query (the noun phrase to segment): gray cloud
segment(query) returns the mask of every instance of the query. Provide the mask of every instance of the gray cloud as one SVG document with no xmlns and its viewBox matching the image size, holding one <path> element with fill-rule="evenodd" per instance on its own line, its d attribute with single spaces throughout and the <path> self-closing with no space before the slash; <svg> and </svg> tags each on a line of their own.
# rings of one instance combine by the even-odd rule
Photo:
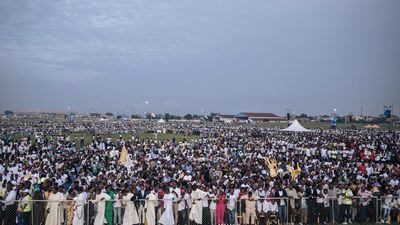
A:
<svg viewBox="0 0 400 225">
<path fill-rule="evenodd" d="M 272 1 L 214 0 L 196 1 L 192 0 L 158 1 L 154 0 L 96 1 L 39 1 L 5 0 L 0 2 L 0 95 L 1 109 L 32 108 L 63 109 L 68 105 L 77 110 L 87 111 L 93 109 L 105 111 L 138 111 L 199 112 L 203 106 L 209 111 L 231 112 L 246 111 L 270 111 L 282 114 L 287 107 L 299 112 L 320 113 L 328 112 L 335 107 L 342 113 L 357 112 L 362 105 L 367 113 L 377 113 L 383 104 L 393 104 L 399 108 L 400 38 L 400 1 L 361 1 Z M 151 99 L 151 104 L 144 105 L 145 99 Z"/>
</svg>

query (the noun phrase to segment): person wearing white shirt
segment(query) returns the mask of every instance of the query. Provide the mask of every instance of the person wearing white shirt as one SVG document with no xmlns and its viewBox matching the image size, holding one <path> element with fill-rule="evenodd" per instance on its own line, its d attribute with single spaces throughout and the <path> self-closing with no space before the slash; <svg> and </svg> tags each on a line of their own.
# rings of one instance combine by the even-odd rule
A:
<svg viewBox="0 0 400 225">
<path fill-rule="evenodd" d="M 122 201 L 122 195 L 119 190 L 117 190 L 115 196 L 115 201 L 113 206 L 114 208 L 114 224 L 118 225 L 122 224 L 122 204 L 121 199 Z"/>
<path fill-rule="evenodd" d="M 193 187 L 193 191 L 191 193 L 191 197 L 193 205 L 189 214 L 189 220 L 195 224 L 202 224 L 203 220 L 203 212 L 202 199 L 207 197 L 208 193 L 201 190 L 197 188 L 197 184 L 193 184 L 192 189 Z"/>
<path fill-rule="evenodd" d="M 0 174 L 3 174 L 4 170 L 5 170 L 3 165 L 1 163 L 0 166 Z"/>
<path fill-rule="evenodd" d="M 267 219 L 270 220 L 271 220 L 271 215 L 279 216 L 278 215 L 278 200 L 276 200 L 266 199 L 267 204 L 268 206 Z M 273 197 L 272 195 L 271 197 Z M 275 222 L 277 222 L 276 220 Z"/>
<path fill-rule="evenodd" d="M 392 178 L 389 183 L 392 187 L 398 186 L 399 184 L 399 180 L 397 179 Z"/>
<path fill-rule="evenodd" d="M 267 220 L 269 210 L 269 206 L 268 202 L 264 199 L 266 197 L 263 195 L 259 195 L 260 199 L 257 203 L 257 217 L 260 225 L 265 225 Z"/>
<path fill-rule="evenodd" d="M 251 191 L 249 191 L 247 195 L 241 196 L 241 199 L 245 200 L 245 209 L 244 224 L 255 224 L 256 216 L 256 202 L 258 199 L 258 197 L 257 196 L 253 196 Z"/>
<path fill-rule="evenodd" d="M 259 197 L 260 199 L 262 195 L 263 196 L 264 196 L 265 199 L 266 194 L 265 190 L 261 187 L 259 189 L 255 191 L 255 195 Z"/>
<path fill-rule="evenodd" d="M 184 181 L 187 182 L 191 182 L 192 180 L 192 176 L 187 172 L 189 171 L 187 171 L 183 178 Z"/>
<path fill-rule="evenodd" d="M 174 221 L 174 225 L 177 225 L 178 221 L 178 201 L 181 197 L 181 189 L 177 186 L 175 181 L 171 182 L 172 186 L 170 189 L 171 194 L 172 193 L 174 198 L 173 199 L 173 207 Z"/>
<path fill-rule="evenodd" d="M 382 215 L 383 213 L 381 222 L 384 223 L 384 222 L 389 223 L 389 219 L 388 219 L 391 213 L 391 211 L 393 204 L 393 195 L 388 191 L 387 191 L 382 198 L 383 199 L 382 210 L 383 210 Z"/>
<path fill-rule="evenodd" d="M 60 192 L 58 187 L 54 185 L 53 190 L 53 191 L 49 196 L 46 208 L 47 213 L 45 225 L 61 224 L 64 220 L 64 212 L 62 206 L 66 200 L 65 195 L 61 192 Z"/>
<path fill-rule="evenodd" d="M 182 188 L 181 199 L 178 200 L 178 225 L 186 225 L 187 223 L 187 218 L 188 212 L 187 214 L 188 206 L 188 202 L 190 198 L 190 195 L 185 191 L 187 190 L 183 189 Z"/>
<path fill-rule="evenodd" d="M 7 190 L 6 197 L 4 201 L 5 208 L 4 215 L 4 225 L 14 225 L 16 220 L 17 204 L 15 200 L 16 200 L 16 196 L 17 194 L 15 190 L 13 189 L 13 185 L 10 183 L 8 183 L 7 186 Z"/>
<path fill-rule="evenodd" d="M 74 204 L 74 208 L 73 223 L 71 224 L 76 225 L 83 225 L 85 220 L 84 214 L 84 209 L 86 202 L 87 196 L 86 192 L 82 192 L 82 189 L 80 188 L 78 189 L 80 193 L 78 195 L 73 198 Z"/>
<path fill-rule="evenodd" d="M 174 224 L 174 220 L 173 207 L 174 194 L 170 193 L 170 189 L 169 188 L 165 188 L 165 192 L 166 192 L 163 198 L 164 204 L 164 209 L 165 209 L 159 220 L 159 223 L 163 225 L 172 225 Z"/>
<path fill-rule="evenodd" d="M 97 189 L 96 192 L 96 197 L 95 201 L 97 202 L 97 213 L 94 221 L 94 225 L 102 225 L 106 222 L 105 217 L 105 204 L 107 200 L 111 200 L 111 198 L 107 193 L 103 192 L 99 189 Z"/>
<path fill-rule="evenodd" d="M 216 225 L 216 204 L 217 206 L 216 200 L 217 202 L 216 195 L 216 190 L 214 189 L 209 196 L 210 200 L 210 206 L 209 204 L 210 210 L 210 215 L 211 221 L 211 225 Z"/>
</svg>

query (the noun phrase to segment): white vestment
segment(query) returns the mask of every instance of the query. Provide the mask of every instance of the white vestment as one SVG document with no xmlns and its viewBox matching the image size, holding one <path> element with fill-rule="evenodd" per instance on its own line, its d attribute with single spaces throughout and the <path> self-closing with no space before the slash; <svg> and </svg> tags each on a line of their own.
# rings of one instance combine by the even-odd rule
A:
<svg viewBox="0 0 400 225">
<path fill-rule="evenodd" d="M 103 193 L 96 195 L 97 209 L 97 214 L 95 218 L 94 225 L 104 225 L 105 221 L 106 223 L 105 216 L 105 204 L 106 200 L 111 200 L 111 198 L 108 194 L 104 193 Z"/>
<path fill-rule="evenodd" d="M 126 205 L 125 208 L 125 212 L 123 218 L 123 225 L 126 225 L 139 224 L 140 221 L 139 220 L 138 214 L 133 200 L 132 202 L 131 199 L 134 195 L 132 193 L 128 193 L 127 195 L 123 197 L 123 201 Z"/>
<path fill-rule="evenodd" d="M 207 196 L 207 192 L 205 192 L 199 189 L 197 189 L 191 193 L 191 198 L 193 202 L 193 204 L 191 210 L 189 214 L 189 220 L 193 221 L 198 224 L 202 224 L 202 209 L 203 211 L 202 200 L 200 200 L 204 198 Z"/>
<path fill-rule="evenodd" d="M 73 225 L 84 225 L 84 208 L 86 201 L 85 195 L 82 193 L 78 195 L 73 199 L 75 203 L 74 206 L 74 212 L 73 221 Z"/>
<path fill-rule="evenodd" d="M 155 219 L 156 221 L 155 205 L 158 198 L 154 192 L 153 191 L 148 194 L 147 199 L 145 203 L 146 213 L 145 220 L 146 218 L 147 225 L 156 225 Z"/>
<path fill-rule="evenodd" d="M 60 225 L 63 221 L 63 211 L 61 205 L 62 205 L 62 201 L 65 200 L 62 193 L 55 193 L 57 194 L 51 193 L 49 197 L 47 205 L 46 210 L 49 210 L 49 212 L 46 218 L 46 222 L 45 225 Z"/>
<path fill-rule="evenodd" d="M 173 205 L 173 201 L 174 197 L 172 193 L 168 193 L 170 194 L 165 194 L 163 198 L 165 211 L 164 212 L 161 216 L 159 222 L 160 224 L 167 225 L 174 225 Z"/>
</svg>

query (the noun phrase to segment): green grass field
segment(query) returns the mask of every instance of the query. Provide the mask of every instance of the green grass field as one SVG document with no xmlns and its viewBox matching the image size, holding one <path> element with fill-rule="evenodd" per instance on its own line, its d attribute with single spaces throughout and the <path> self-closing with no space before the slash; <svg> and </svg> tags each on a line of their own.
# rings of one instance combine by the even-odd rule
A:
<svg viewBox="0 0 400 225">
<path fill-rule="evenodd" d="M 120 137 L 120 136 L 124 139 L 131 139 L 133 135 L 134 136 L 140 139 L 151 139 L 155 136 L 154 135 L 153 133 L 142 133 L 136 134 L 131 133 L 127 133 L 123 134 L 114 134 L 100 135 L 103 139 L 110 138 L 114 141 Z M 158 134 L 157 137 L 158 140 L 172 140 L 174 137 L 179 143 L 179 141 L 188 140 L 193 140 L 199 138 L 199 136 L 192 135 L 188 136 L 186 136 L 179 134 L 172 134 L 166 133 L 168 134 Z M 84 134 L 85 143 L 88 143 L 93 139 L 93 135 L 89 134 Z M 82 134 L 72 133 L 71 135 L 70 133 L 71 140 L 76 138 L 74 137 L 77 137 L 79 141 Z"/>
<path fill-rule="evenodd" d="M 110 138 L 114 141 L 120 137 L 120 135 L 121 135 L 123 139 L 131 139 L 133 135 L 134 136 L 140 139 L 151 139 L 155 136 L 154 135 L 153 133 L 140 133 L 138 134 L 127 133 L 123 134 L 114 134 L 100 135 L 103 139 Z M 192 140 L 197 139 L 200 137 L 195 135 L 191 135 L 187 136 L 179 134 L 158 134 L 157 137 L 158 140 L 171 140 L 174 138 L 179 142 L 185 140 Z M 93 135 L 92 134 L 72 133 L 70 134 L 69 134 L 71 141 L 77 138 L 78 142 L 79 142 L 82 135 L 84 136 L 85 143 L 89 143 L 93 139 Z M 11 137 L 14 139 L 12 140 L 20 141 L 23 137 L 19 135 L 15 135 Z M 0 138 L 3 138 L 3 135 L 1 135 Z M 34 140 L 34 137 L 30 137 L 33 138 Z"/>
<path fill-rule="evenodd" d="M 170 134 L 166 133 L 168 134 L 158 134 L 157 137 L 160 140 L 170 140 L 174 138 L 178 141 L 181 141 L 185 139 L 188 140 L 192 140 L 197 139 L 200 137 L 196 135 L 183 136 L 185 135 L 177 134 Z M 152 133 L 142 133 L 138 134 L 138 137 L 142 139 L 149 139 L 154 137 L 154 134 Z"/>
</svg>

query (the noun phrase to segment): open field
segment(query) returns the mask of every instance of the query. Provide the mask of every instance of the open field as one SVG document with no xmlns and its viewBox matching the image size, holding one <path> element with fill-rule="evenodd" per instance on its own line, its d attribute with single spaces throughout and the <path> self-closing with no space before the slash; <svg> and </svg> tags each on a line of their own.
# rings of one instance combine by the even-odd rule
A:
<svg viewBox="0 0 400 225">
<path fill-rule="evenodd" d="M 154 138 L 154 134 L 152 133 L 142 133 L 136 134 L 130 133 L 127 133 L 123 134 L 113 134 L 99 135 L 103 138 L 111 138 L 115 140 L 121 136 L 124 139 L 130 139 L 134 136 L 140 139 L 150 139 Z M 199 138 L 199 136 L 191 135 L 187 136 L 180 134 L 172 134 L 166 133 L 168 134 L 157 134 L 157 139 L 160 140 L 170 140 L 174 138 L 177 140 L 175 141 L 181 141 L 185 139 L 187 140 L 191 140 Z M 85 143 L 92 141 L 93 135 L 89 134 L 86 134 L 84 135 Z M 72 134 L 70 135 L 71 139 L 77 137 L 78 137 L 79 140 L 81 136 L 81 134 Z"/>
<path fill-rule="evenodd" d="M 154 133 L 142 133 L 136 134 L 130 133 L 126 133 L 124 134 L 110 134 L 98 135 L 105 139 L 110 137 L 114 141 L 121 136 L 124 139 L 131 139 L 133 135 L 134 136 L 140 139 L 150 139 L 154 137 Z M 175 140 L 179 142 L 185 140 L 192 140 L 197 139 L 200 137 L 195 135 L 191 135 L 187 136 L 179 134 L 172 134 L 166 133 L 168 134 L 158 134 L 157 137 L 158 140 L 171 140 L 175 137 Z M 82 135 L 84 136 L 85 143 L 89 143 L 93 138 L 93 134 L 87 134 L 73 133 L 69 135 L 71 139 L 71 141 L 77 138 L 78 142 L 79 142 Z M 14 135 L 12 136 L 13 140 L 19 141 L 23 138 L 22 137 L 21 135 Z M 0 138 L 3 138 L 3 135 L 0 135 Z M 32 138 L 34 139 L 33 135 Z"/>
</svg>

